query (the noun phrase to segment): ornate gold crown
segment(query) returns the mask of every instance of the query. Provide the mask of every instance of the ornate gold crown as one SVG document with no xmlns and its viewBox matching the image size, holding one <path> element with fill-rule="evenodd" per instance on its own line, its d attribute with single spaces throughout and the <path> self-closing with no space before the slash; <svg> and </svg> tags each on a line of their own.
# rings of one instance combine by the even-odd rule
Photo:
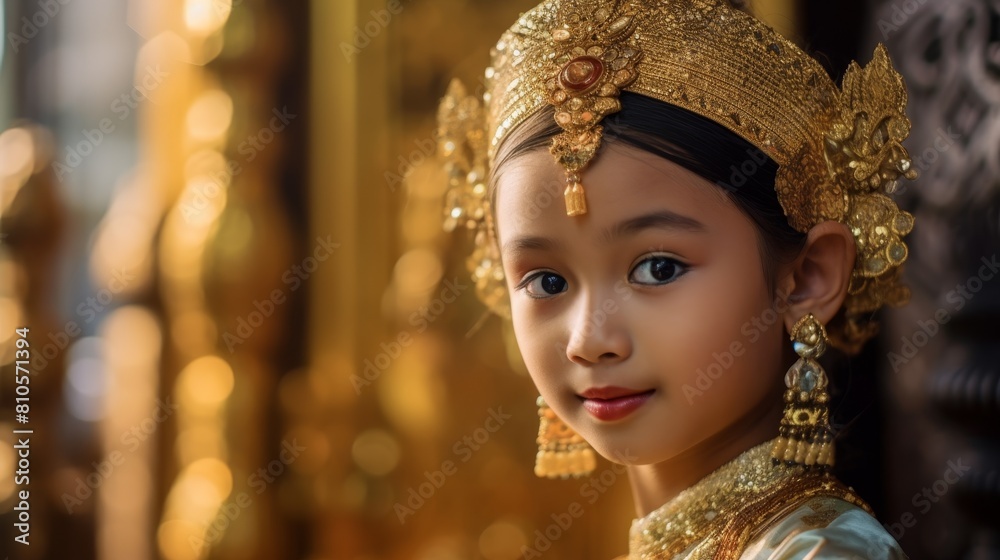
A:
<svg viewBox="0 0 1000 560">
<path fill-rule="evenodd" d="M 763 151 L 779 165 L 774 188 L 791 226 L 802 233 L 826 219 L 845 223 L 853 233 L 858 254 L 843 312 L 828 326 L 833 344 L 853 354 L 878 330 L 870 315 L 884 304 L 898 306 L 909 300 L 909 290 L 899 282 L 900 267 L 909 253 L 901 238 L 912 229 L 914 219 L 890 198 L 900 176 L 917 177 L 901 141 L 909 134 L 905 86 L 881 43 L 865 69 L 852 62 L 839 89 L 818 62 L 759 20 L 718 0 L 547 0 L 521 17 L 497 42 L 486 76 L 487 89 L 482 99 L 467 95 L 461 83 L 453 82 L 439 109 L 440 152 L 446 159 L 450 177 L 445 225 L 449 231 L 460 224 L 476 231 L 476 249 L 469 262 L 480 298 L 495 312 L 509 317 L 506 289 L 496 244 L 486 184 L 499 146 L 513 129 L 544 106 L 552 106 L 561 132 L 552 141 L 551 152 L 567 173 L 566 203 L 569 216 L 587 212 L 581 175 L 601 145 L 603 117 L 621 110 L 620 91 L 634 92 L 692 111 L 725 127 Z"/>
</svg>

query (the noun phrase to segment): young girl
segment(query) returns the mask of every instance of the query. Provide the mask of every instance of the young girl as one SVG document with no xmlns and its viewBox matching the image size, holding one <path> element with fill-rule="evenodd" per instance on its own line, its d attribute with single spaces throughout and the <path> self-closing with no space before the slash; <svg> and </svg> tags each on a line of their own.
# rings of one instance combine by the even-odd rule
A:
<svg viewBox="0 0 1000 560">
<path fill-rule="evenodd" d="M 540 396 L 537 475 L 553 477 L 585 474 L 594 468 L 593 451 L 627 467 L 637 513 L 629 538 L 629 559 L 771 558 L 906 558 L 859 497 L 829 474 L 835 455 L 828 415 L 827 375 L 817 360 L 830 346 L 854 354 L 876 331 L 869 319 L 880 306 L 903 304 L 909 292 L 897 282 L 907 251 L 900 238 L 912 229 L 912 218 L 888 197 L 900 176 L 915 177 L 901 143 L 908 133 L 905 89 L 881 45 L 866 69 L 853 65 L 838 89 L 815 60 L 747 13 L 719 0 L 548 0 L 524 15 L 497 43 L 482 102 L 455 83 L 440 107 L 441 143 L 451 178 L 446 228 L 464 225 L 477 231 L 473 271 L 479 295 L 492 309 L 512 320 L 517 342 Z"/>
</svg>

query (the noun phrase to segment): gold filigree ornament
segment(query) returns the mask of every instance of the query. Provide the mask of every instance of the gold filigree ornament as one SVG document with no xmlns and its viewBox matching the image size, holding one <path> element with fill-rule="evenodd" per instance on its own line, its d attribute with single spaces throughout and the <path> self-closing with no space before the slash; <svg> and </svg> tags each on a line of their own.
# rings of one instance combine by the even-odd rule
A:
<svg viewBox="0 0 1000 560">
<path fill-rule="evenodd" d="M 495 45 L 482 99 L 471 99 L 454 83 L 442 103 L 442 152 L 448 160 L 450 183 L 445 227 L 462 223 L 476 231 L 476 251 L 471 265 L 480 297 L 493 311 L 510 316 L 486 186 L 498 149 L 513 129 L 537 112 L 550 107 L 561 130 L 552 141 L 551 151 L 567 175 L 567 215 L 574 216 L 588 212 L 581 177 L 601 149 L 604 117 L 621 110 L 620 91 L 638 93 L 690 111 L 722 125 L 768 155 L 779 165 L 774 188 L 790 225 L 801 233 L 828 219 L 846 224 L 856 241 L 857 257 L 844 307 L 826 326 L 832 345 L 853 354 L 878 330 L 870 318 L 880 306 L 905 304 L 910 294 L 900 283 L 900 266 L 908 256 L 903 238 L 913 227 L 913 216 L 899 209 L 890 197 L 900 177 L 917 177 L 902 143 L 911 127 L 905 113 L 907 94 L 901 77 L 893 68 L 885 48 L 879 44 L 869 65 L 851 64 L 839 89 L 817 61 L 760 21 L 720 0 L 546 0 L 520 17 Z"/>
<path fill-rule="evenodd" d="M 555 414 L 540 395 L 536 401 L 538 407 L 539 429 L 536 441 L 538 448 L 534 470 L 535 475 L 542 478 L 560 478 L 579 477 L 591 474 L 596 469 L 596 456 L 594 451 L 584 439 Z"/>
<path fill-rule="evenodd" d="M 560 12 L 559 23 L 549 31 L 557 54 L 553 59 L 554 68 L 548 70 L 552 75 L 546 82 L 548 102 L 555 107 L 555 121 L 563 130 L 553 141 L 550 151 L 567 172 L 567 185 L 564 195 L 568 215 L 573 217 L 587 212 L 585 195 L 580 175 L 595 156 L 600 145 L 603 129 L 598 123 L 607 115 L 621 110 L 620 91 L 638 78 L 637 65 L 643 55 L 633 36 L 636 21 L 634 5 L 629 4 L 620 10 L 612 10 L 613 2 L 593 10 L 584 10 L 579 6 Z"/>
<path fill-rule="evenodd" d="M 827 162 L 830 173 L 845 184 L 848 195 L 848 210 L 843 220 L 851 230 L 856 243 L 857 259 L 852 275 L 845 307 L 845 320 L 839 341 L 841 345 L 848 345 L 851 353 L 859 351 L 862 343 L 877 332 L 876 326 L 861 319 L 885 305 L 900 306 L 910 300 L 910 290 L 899 282 L 901 267 L 908 255 L 908 248 L 901 238 L 912 231 L 914 219 L 910 213 L 901 210 L 888 195 L 896 191 L 899 178 L 916 179 L 917 173 L 901 143 L 909 134 L 911 124 L 905 113 L 907 97 L 902 77 L 893 69 L 885 47 L 879 44 L 870 63 L 863 70 L 852 61 L 843 80 L 840 118 L 825 136 Z"/>
<path fill-rule="evenodd" d="M 829 421 L 829 395 L 827 391 L 828 377 L 817 359 L 826 351 L 828 339 L 824 327 L 811 312 L 799 319 L 793 327 L 791 335 L 793 347 L 799 358 L 789 369 L 785 376 L 786 390 L 784 395 L 785 409 L 779 428 L 779 435 L 772 447 L 772 459 L 774 463 L 823 470 L 832 467 L 834 463 L 834 443 Z"/>
<path fill-rule="evenodd" d="M 491 310 L 503 316 L 510 316 L 505 282 L 494 232 L 490 202 L 487 196 L 487 156 L 483 107 L 480 97 L 468 94 L 459 80 L 453 80 L 438 109 L 438 152 L 444 160 L 449 183 L 447 191 L 443 227 L 448 232 L 460 227 L 470 230 L 474 233 L 474 249 L 466 262 L 475 283 L 477 297 Z"/>
</svg>

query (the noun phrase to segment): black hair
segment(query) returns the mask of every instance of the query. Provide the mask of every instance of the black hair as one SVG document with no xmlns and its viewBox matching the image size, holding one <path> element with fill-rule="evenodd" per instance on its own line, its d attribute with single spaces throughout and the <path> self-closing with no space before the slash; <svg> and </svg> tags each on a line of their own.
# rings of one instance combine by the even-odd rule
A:
<svg viewBox="0 0 1000 560">
<path fill-rule="evenodd" d="M 775 288 L 775 273 L 778 265 L 790 262 L 803 248 L 807 236 L 790 226 L 774 190 L 778 165 L 762 151 L 722 125 L 688 110 L 639 94 L 625 91 L 620 96 L 622 110 L 603 119 L 604 132 L 601 152 L 610 144 L 620 142 L 662 157 L 687 169 L 718 186 L 756 226 L 765 282 L 773 296 Z M 552 138 L 562 130 L 553 119 L 554 109 L 548 106 L 534 114 L 513 130 L 499 147 L 491 180 L 491 197 L 495 196 L 496 179 L 507 162 L 527 152 L 548 146 Z"/>
</svg>

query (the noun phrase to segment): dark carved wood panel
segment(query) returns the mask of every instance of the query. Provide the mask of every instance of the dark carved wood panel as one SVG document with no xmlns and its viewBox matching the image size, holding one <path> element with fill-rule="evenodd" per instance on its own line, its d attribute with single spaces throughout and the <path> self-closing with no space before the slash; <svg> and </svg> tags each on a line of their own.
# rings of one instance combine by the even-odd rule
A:
<svg viewBox="0 0 1000 560">
<path fill-rule="evenodd" d="M 915 214 L 917 226 L 910 238 L 911 256 L 905 272 L 914 295 L 910 306 L 887 313 L 884 364 L 887 394 L 889 499 L 885 521 L 912 559 L 1000 559 L 1000 276 L 1000 0 L 894 0 L 873 5 L 867 53 L 877 41 L 885 42 L 910 89 L 909 115 L 915 126 L 906 144 L 922 176 L 898 196 L 902 206 Z"/>
</svg>

